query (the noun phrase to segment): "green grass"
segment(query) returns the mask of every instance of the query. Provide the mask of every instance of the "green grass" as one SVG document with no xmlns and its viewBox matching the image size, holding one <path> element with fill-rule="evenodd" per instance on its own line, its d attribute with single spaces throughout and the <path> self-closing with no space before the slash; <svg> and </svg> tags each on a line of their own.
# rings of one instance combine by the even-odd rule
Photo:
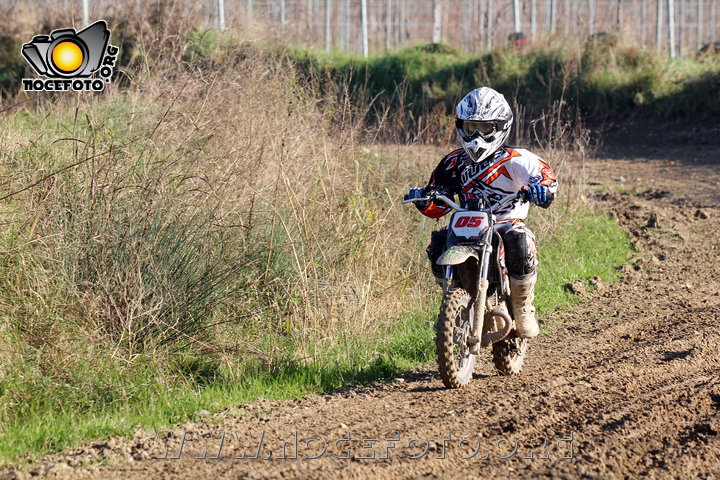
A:
<svg viewBox="0 0 720 480">
<path fill-rule="evenodd" d="M 249 367 L 240 375 L 225 371 L 212 361 L 202 357 L 193 356 L 180 360 L 182 367 L 171 373 L 160 363 L 137 366 L 131 374 L 118 375 L 117 371 L 102 371 L 104 364 L 80 374 L 86 374 L 86 384 L 59 384 L 38 376 L 36 372 L 0 380 L 0 393 L 10 390 L 26 391 L 29 395 L 13 417 L 4 421 L 0 436 L 0 465 L 21 456 L 33 457 L 95 439 L 119 435 L 130 435 L 139 427 L 149 430 L 158 429 L 193 418 L 193 413 L 203 410 L 213 412 L 262 397 L 274 401 L 301 397 L 310 393 L 332 390 L 347 384 L 357 384 L 383 379 L 432 359 L 431 311 L 405 315 L 399 327 L 373 339 L 357 338 L 349 339 L 340 347 L 323 352 L 306 366 L 296 362 L 281 363 L 271 368 Z M 29 386 L 37 388 L 31 393 L 27 391 Z"/>
<path fill-rule="evenodd" d="M 604 214 L 583 209 L 573 213 L 562 220 L 562 233 L 546 240 L 540 239 L 539 252 L 538 280 L 535 305 L 540 316 L 553 310 L 565 307 L 580 300 L 570 292 L 563 286 L 581 279 L 589 289 L 589 281 L 598 276 L 607 284 L 617 281 L 619 274 L 617 266 L 627 261 L 629 255 L 632 251 L 632 247 L 626 234 L 620 230 L 615 220 Z"/>
<path fill-rule="evenodd" d="M 6 402 L 1 413 L 3 420 L 0 430 L 0 464 L 25 456 L 34 457 L 92 440 L 118 435 L 131 435 L 136 429 L 155 430 L 193 418 L 193 413 L 203 409 L 213 412 L 261 397 L 274 400 L 296 398 L 312 393 L 332 390 L 344 385 L 376 381 L 433 360 L 432 323 L 440 296 L 430 294 L 422 311 L 404 313 L 396 326 L 378 332 L 371 338 L 360 337 L 341 339 L 333 349 L 316 352 L 313 359 L 304 363 L 294 359 L 291 342 L 287 341 L 285 358 L 269 366 L 238 360 L 239 372 L 202 355 L 177 355 L 166 358 L 147 357 L 126 370 L 107 363 L 78 365 L 73 377 L 61 382 L 30 367 L 0 379 L 0 395 Z M 599 276 L 608 284 L 617 278 L 617 266 L 626 260 L 631 248 L 627 237 L 610 217 L 587 210 L 581 210 L 563 217 L 557 236 L 541 239 L 539 276 L 536 303 L 540 316 L 577 300 L 563 289 L 565 283 Z"/>
</svg>

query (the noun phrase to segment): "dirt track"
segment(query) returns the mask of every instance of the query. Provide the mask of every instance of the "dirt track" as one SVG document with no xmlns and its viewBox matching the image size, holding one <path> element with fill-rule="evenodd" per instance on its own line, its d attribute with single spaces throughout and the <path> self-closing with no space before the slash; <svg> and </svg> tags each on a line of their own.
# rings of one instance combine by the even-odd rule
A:
<svg viewBox="0 0 720 480">
<path fill-rule="evenodd" d="M 218 424 L 198 423 L 179 426 L 177 438 L 115 440 L 49 459 L 35 469 L 38 474 L 62 478 L 331 478 L 472 478 L 485 477 L 516 478 L 539 477 L 569 478 L 720 478 L 720 273 L 720 230 L 720 159 L 720 148 L 707 146 L 697 150 L 679 149 L 646 158 L 594 160 L 587 165 L 591 186 L 599 203 L 616 214 L 639 248 L 637 265 L 627 267 L 624 282 L 594 291 L 581 305 L 545 320 L 561 324 L 553 335 L 541 337 L 533 342 L 523 375 L 512 378 L 495 376 L 487 354 L 481 358 L 470 388 L 453 391 L 443 389 L 432 365 L 389 382 L 290 402 L 257 402 L 221 415 Z M 108 456 L 111 466 L 74 467 L 69 465 Z M 183 431 L 187 432 L 181 458 L 157 460 L 169 445 L 169 456 L 177 456 Z M 282 440 L 287 442 L 286 457 L 294 454 L 297 433 L 299 459 L 263 459 L 282 455 Z M 235 459 L 242 454 L 254 455 L 261 437 L 263 444 L 257 459 Z M 216 456 L 225 431 L 221 459 L 195 458 Z M 328 448 L 319 459 L 306 458 L 322 453 L 324 440 Z M 375 459 L 342 459 L 349 455 Z"/>
</svg>

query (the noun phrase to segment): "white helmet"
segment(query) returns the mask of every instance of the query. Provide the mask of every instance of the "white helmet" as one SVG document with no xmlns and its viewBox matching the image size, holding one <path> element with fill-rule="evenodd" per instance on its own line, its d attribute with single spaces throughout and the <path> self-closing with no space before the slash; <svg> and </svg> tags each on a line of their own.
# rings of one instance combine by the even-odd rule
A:
<svg viewBox="0 0 720 480">
<path fill-rule="evenodd" d="M 456 127 L 461 141 L 465 150 L 473 161 L 480 162 L 496 152 L 508 137 L 513 120 L 513 115 L 510 107 L 503 95 L 488 87 L 482 87 L 469 92 L 456 107 Z"/>
</svg>

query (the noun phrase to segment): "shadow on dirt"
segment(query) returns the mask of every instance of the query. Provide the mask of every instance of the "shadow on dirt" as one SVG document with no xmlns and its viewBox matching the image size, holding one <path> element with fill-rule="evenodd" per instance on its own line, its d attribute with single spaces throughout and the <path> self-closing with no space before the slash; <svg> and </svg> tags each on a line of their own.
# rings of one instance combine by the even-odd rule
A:
<svg viewBox="0 0 720 480">
<path fill-rule="evenodd" d="M 678 440 L 681 445 L 686 445 L 690 443 L 708 443 L 710 437 L 715 437 L 719 434 L 716 426 L 709 422 L 702 422 L 694 425 L 692 428 L 688 429 L 687 433 Z"/>
<path fill-rule="evenodd" d="M 440 383 L 432 386 L 425 386 L 413 388 L 408 390 L 410 392 L 416 393 L 427 392 L 432 392 L 441 391 L 447 389 Z"/>
<path fill-rule="evenodd" d="M 679 351 L 675 352 L 671 351 L 667 351 L 663 354 L 662 361 L 665 362 L 669 362 L 680 359 L 684 359 L 693 353 L 692 348 L 691 350 Z"/>
<path fill-rule="evenodd" d="M 682 122 L 661 122 L 650 120 L 633 120 L 623 125 L 609 128 L 603 132 L 600 146 L 595 154 L 595 158 L 610 159 L 622 159 L 635 158 L 639 160 L 644 158 L 669 161 L 691 166 L 712 165 L 720 165 L 720 125 L 716 122 L 709 122 L 702 124 L 697 121 L 692 123 Z"/>
<path fill-rule="evenodd" d="M 713 402 L 713 407 L 718 410 L 720 410 L 720 394 L 715 394 L 711 393 L 710 395 L 711 399 Z"/>
<path fill-rule="evenodd" d="M 408 392 L 432 392 L 446 390 L 441 381 L 438 374 L 435 372 L 426 371 L 428 372 L 414 372 L 403 376 L 406 382 L 432 382 L 432 385 L 420 386 L 409 389 Z M 480 374 L 474 373 L 473 376 L 473 380 L 481 380 L 487 378 L 494 377 L 495 375 Z"/>
<path fill-rule="evenodd" d="M 613 431 L 617 430 L 625 425 L 632 418 L 628 415 L 626 415 L 621 418 L 606 424 L 601 427 L 601 431 L 605 432 L 608 431 Z"/>
<path fill-rule="evenodd" d="M 628 138 L 633 138 L 631 145 L 627 140 L 623 143 L 609 136 L 607 141 L 603 143 L 595 154 L 595 158 L 612 159 L 644 158 L 677 162 L 688 165 L 698 166 L 703 165 L 720 165 L 720 144 L 702 144 L 694 143 L 690 137 L 672 142 L 659 142 L 645 137 L 640 133 L 636 139 L 634 133 L 628 133 Z M 720 140 L 720 128 L 715 128 L 713 132 L 706 132 L 706 134 L 715 136 Z M 652 127 L 637 127 L 640 129 Z M 703 135 L 698 132 L 698 136 Z"/>
<path fill-rule="evenodd" d="M 408 389 L 409 392 L 432 392 L 445 389 L 444 388 L 437 372 L 429 371 L 421 371 L 416 372 L 410 372 L 402 375 L 402 377 L 406 383 L 431 383 L 431 385 L 423 386 L 418 386 Z"/>
<path fill-rule="evenodd" d="M 436 372 L 428 371 L 420 371 L 418 372 L 412 372 L 406 373 L 401 376 L 406 382 L 418 382 L 429 381 L 440 378 Z"/>
</svg>

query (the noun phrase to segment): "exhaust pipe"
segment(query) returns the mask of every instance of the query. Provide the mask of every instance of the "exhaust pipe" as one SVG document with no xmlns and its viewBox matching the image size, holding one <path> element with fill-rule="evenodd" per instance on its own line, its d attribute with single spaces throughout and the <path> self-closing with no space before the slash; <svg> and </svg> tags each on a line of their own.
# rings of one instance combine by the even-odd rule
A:
<svg viewBox="0 0 720 480">
<path fill-rule="evenodd" d="M 510 332 L 513 326 L 513 321 L 509 314 L 500 310 L 493 310 L 486 313 L 484 319 L 485 322 L 492 320 L 493 317 L 497 317 L 501 319 L 503 324 L 501 328 L 493 332 L 485 332 L 482 334 L 481 347 L 485 347 L 493 343 L 503 340 Z"/>
</svg>

